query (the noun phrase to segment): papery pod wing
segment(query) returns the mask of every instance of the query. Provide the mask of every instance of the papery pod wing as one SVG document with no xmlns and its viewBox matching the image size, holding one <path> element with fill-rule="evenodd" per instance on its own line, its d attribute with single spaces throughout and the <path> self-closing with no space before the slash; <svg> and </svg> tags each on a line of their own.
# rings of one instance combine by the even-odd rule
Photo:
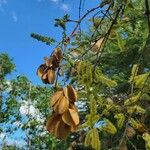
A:
<svg viewBox="0 0 150 150">
<path fill-rule="evenodd" d="M 36 73 L 39 77 L 42 77 L 46 70 L 47 70 L 47 66 L 44 64 L 43 64 L 39 66 Z"/>
<path fill-rule="evenodd" d="M 42 78 L 44 80 L 48 79 L 48 75 L 47 72 L 45 73 L 43 73 Z"/>
<path fill-rule="evenodd" d="M 59 67 L 59 64 L 60 62 L 54 54 L 52 57 L 52 67 L 54 70 Z"/>
<path fill-rule="evenodd" d="M 45 57 L 44 56 L 45 65 L 48 67 L 52 67 L 52 65 L 51 58 Z"/>
<path fill-rule="evenodd" d="M 78 125 L 73 125 L 75 126 L 70 126 L 71 128 L 71 132 L 76 132 L 78 129 Z"/>
<path fill-rule="evenodd" d="M 47 130 L 51 133 L 54 133 L 54 130 L 57 123 L 60 122 L 61 118 L 61 116 L 60 115 L 52 114 L 52 115 L 48 120 L 46 124 L 46 126 Z"/>
<path fill-rule="evenodd" d="M 145 132 L 142 136 L 145 141 L 146 144 L 145 148 L 146 146 L 146 150 L 150 150 L 150 134 L 146 132 L 146 134 Z"/>
<path fill-rule="evenodd" d="M 58 101 L 58 100 L 63 98 L 63 91 L 61 90 L 56 92 L 55 92 L 52 97 L 50 101 L 51 106 L 53 107 Z"/>
<path fill-rule="evenodd" d="M 77 111 L 73 109 L 69 109 L 65 112 L 64 113 L 62 116 L 62 119 L 67 125 L 72 126 L 77 126 L 79 123 L 79 116 Z"/>
<path fill-rule="evenodd" d="M 76 101 L 77 101 L 77 94 L 73 87 L 69 85 L 67 87 L 67 94 L 70 102 L 73 103 Z"/>
<path fill-rule="evenodd" d="M 63 54 L 60 48 L 56 48 L 54 51 L 54 54 L 59 61 L 63 58 Z"/>
<path fill-rule="evenodd" d="M 66 98 L 69 99 L 68 96 L 68 91 L 66 86 L 64 89 L 63 87 L 63 93 Z"/>
<path fill-rule="evenodd" d="M 49 83 L 52 84 L 54 83 L 56 75 L 55 76 L 55 71 L 51 69 L 49 69 L 47 73 Z"/>
<path fill-rule="evenodd" d="M 69 126 L 62 121 L 62 118 L 61 120 L 55 127 L 54 134 L 57 138 L 61 139 L 65 139 L 68 135 L 70 132 L 70 126 Z"/>
<path fill-rule="evenodd" d="M 49 84 L 48 77 L 48 75 L 46 71 L 42 76 L 41 78 L 43 82 L 43 83 L 48 84 Z"/>
<path fill-rule="evenodd" d="M 63 96 L 60 100 L 59 98 L 59 100 L 54 106 L 54 111 L 59 114 L 63 114 L 68 108 L 69 106 L 69 102 L 66 98 L 66 97 Z"/>
<path fill-rule="evenodd" d="M 73 104 L 70 103 L 69 106 L 69 108 L 75 110 L 77 113 L 78 111 L 77 107 Z"/>
<path fill-rule="evenodd" d="M 96 44 L 95 42 L 91 43 L 91 45 L 92 49 L 90 49 L 94 52 L 97 52 L 102 50 L 103 46 L 102 47 L 104 39 L 105 38 L 100 38 L 97 42 L 96 40 Z"/>
</svg>

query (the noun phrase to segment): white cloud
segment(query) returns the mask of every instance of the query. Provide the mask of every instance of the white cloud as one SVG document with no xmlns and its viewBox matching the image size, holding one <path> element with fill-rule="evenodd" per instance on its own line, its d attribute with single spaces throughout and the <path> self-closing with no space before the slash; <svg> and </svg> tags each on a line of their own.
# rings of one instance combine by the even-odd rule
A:
<svg viewBox="0 0 150 150">
<path fill-rule="evenodd" d="M 16 12 L 12 12 L 12 18 L 15 23 L 16 21 L 17 23 L 18 19 Z"/>
<path fill-rule="evenodd" d="M 60 8 L 64 11 L 69 11 L 69 5 L 64 3 L 62 3 Z"/>
<path fill-rule="evenodd" d="M 22 125 L 23 124 L 19 121 L 15 121 L 13 124 L 13 125 L 18 127 Z"/>
<path fill-rule="evenodd" d="M 69 7 L 69 5 L 65 3 L 63 3 L 59 0 L 50 0 L 51 2 L 56 3 L 59 8 L 64 11 L 65 11 L 65 12 L 70 10 Z"/>
<path fill-rule="evenodd" d="M 30 107 L 28 107 L 28 103 L 26 102 L 24 104 L 21 105 L 21 107 L 20 107 L 20 112 L 22 115 L 27 115 L 28 114 L 28 111 L 29 111 L 29 113 L 31 116 L 35 117 L 37 114 L 38 113 L 38 110 L 33 105 L 30 105 Z M 28 110 L 29 109 L 29 110 Z"/>
<path fill-rule="evenodd" d="M 6 83 L 8 87 L 7 88 L 7 92 L 10 92 L 12 90 L 12 86 L 10 81 L 8 80 L 7 79 Z"/>
<path fill-rule="evenodd" d="M 28 103 L 26 100 L 21 106 L 19 110 L 22 116 L 23 115 L 28 115 L 28 113 L 39 122 L 43 123 L 45 120 L 45 119 L 41 114 L 37 108 L 36 108 L 31 104 L 29 108 Z"/>
<path fill-rule="evenodd" d="M 6 134 L 2 132 L 1 134 L 0 132 L 0 139 L 3 139 L 6 135 Z"/>
<path fill-rule="evenodd" d="M 20 147 L 20 148 L 24 146 L 25 146 L 26 142 L 22 139 L 15 139 L 7 137 L 7 139 L 6 140 L 8 145 L 16 145 Z"/>
</svg>

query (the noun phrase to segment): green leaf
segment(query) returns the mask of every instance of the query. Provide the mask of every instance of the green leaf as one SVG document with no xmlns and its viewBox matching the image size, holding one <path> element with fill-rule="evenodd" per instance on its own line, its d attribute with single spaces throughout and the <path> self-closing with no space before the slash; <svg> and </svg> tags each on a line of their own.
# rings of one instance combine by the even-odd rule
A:
<svg viewBox="0 0 150 150">
<path fill-rule="evenodd" d="M 108 134 L 112 134 L 113 135 L 117 133 L 117 129 L 116 128 L 113 124 L 112 122 L 107 119 L 104 119 L 104 120 L 106 124 L 106 125 L 102 127 L 102 130 L 108 133 Z"/>
<path fill-rule="evenodd" d="M 113 117 L 117 119 L 117 125 L 120 130 L 123 126 L 125 121 L 125 117 L 124 114 L 120 113 L 117 114 Z"/>
<path fill-rule="evenodd" d="M 31 33 L 31 37 L 39 41 L 46 43 L 48 45 L 50 45 L 54 43 L 56 41 L 52 38 L 40 35 L 35 33 Z"/>
<path fill-rule="evenodd" d="M 138 102 L 141 95 L 141 92 L 138 93 L 138 94 L 129 98 L 124 101 L 124 105 L 127 106 L 137 102 L 137 100 Z"/>
<path fill-rule="evenodd" d="M 144 133 L 143 136 L 142 136 L 145 141 L 146 145 L 145 148 L 146 146 L 146 150 L 150 150 L 150 134 L 148 133 Z"/>
<path fill-rule="evenodd" d="M 91 147 L 95 150 L 100 150 L 101 148 L 101 142 L 99 138 L 99 134 L 97 129 L 95 128 L 94 128 L 90 130 L 87 134 L 85 138 L 85 143 L 84 141 L 85 146 L 87 146 L 91 145 Z"/>
<path fill-rule="evenodd" d="M 137 75 L 138 71 L 139 68 L 137 64 L 134 64 L 132 68 L 130 80 L 129 81 L 130 83 L 134 81 L 135 76 Z"/>
</svg>

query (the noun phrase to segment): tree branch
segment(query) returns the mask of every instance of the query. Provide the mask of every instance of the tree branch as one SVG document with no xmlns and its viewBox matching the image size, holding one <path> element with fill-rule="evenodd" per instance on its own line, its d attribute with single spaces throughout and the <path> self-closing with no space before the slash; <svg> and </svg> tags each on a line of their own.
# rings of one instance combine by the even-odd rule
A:
<svg viewBox="0 0 150 150">
<path fill-rule="evenodd" d="M 145 0 L 146 12 L 147 18 L 148 26 L 149 34 L 150 32 L 150 13 L 148 0 Z"/>
</svg>

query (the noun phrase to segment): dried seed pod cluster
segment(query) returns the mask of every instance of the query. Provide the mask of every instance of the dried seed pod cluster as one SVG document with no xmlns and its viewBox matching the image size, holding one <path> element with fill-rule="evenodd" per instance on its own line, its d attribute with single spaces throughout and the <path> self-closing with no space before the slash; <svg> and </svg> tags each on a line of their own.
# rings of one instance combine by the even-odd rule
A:
<svg viewBox="0 0 150 150">
<path fill-rule="evenodd" d="M 54 51 L 53 55 L 49 58 L 46 57 L 45 59 L 45 63 L 39 66 L 37 70 L 37 74 L 45 84 L 53 84 L 54 82 L 56 77 L 56 73 L 55 73 L 57 68 L 60 66 L 60 61 L 62 60 L 63 56 L 62 52 L 60 48 L 56 48 Z"/>
<path fill-rule="evenodd" d="M 50 102 L 51 106 L 52 106 L 53 110 L 52 116 L 48 119 L 46 126 L 48 131 L 53 134 L 57 137 L 61 139 L 65 139 L 67 135 L 71 132 L 77 131 L 76 130 L 79 123 L 79 118 L 78 111 L 74 103 L 77 99 L 77 94 L 73 87 L 68 85 L 67 87 L 60 90 L 54 93 Z"/>
</svg>

